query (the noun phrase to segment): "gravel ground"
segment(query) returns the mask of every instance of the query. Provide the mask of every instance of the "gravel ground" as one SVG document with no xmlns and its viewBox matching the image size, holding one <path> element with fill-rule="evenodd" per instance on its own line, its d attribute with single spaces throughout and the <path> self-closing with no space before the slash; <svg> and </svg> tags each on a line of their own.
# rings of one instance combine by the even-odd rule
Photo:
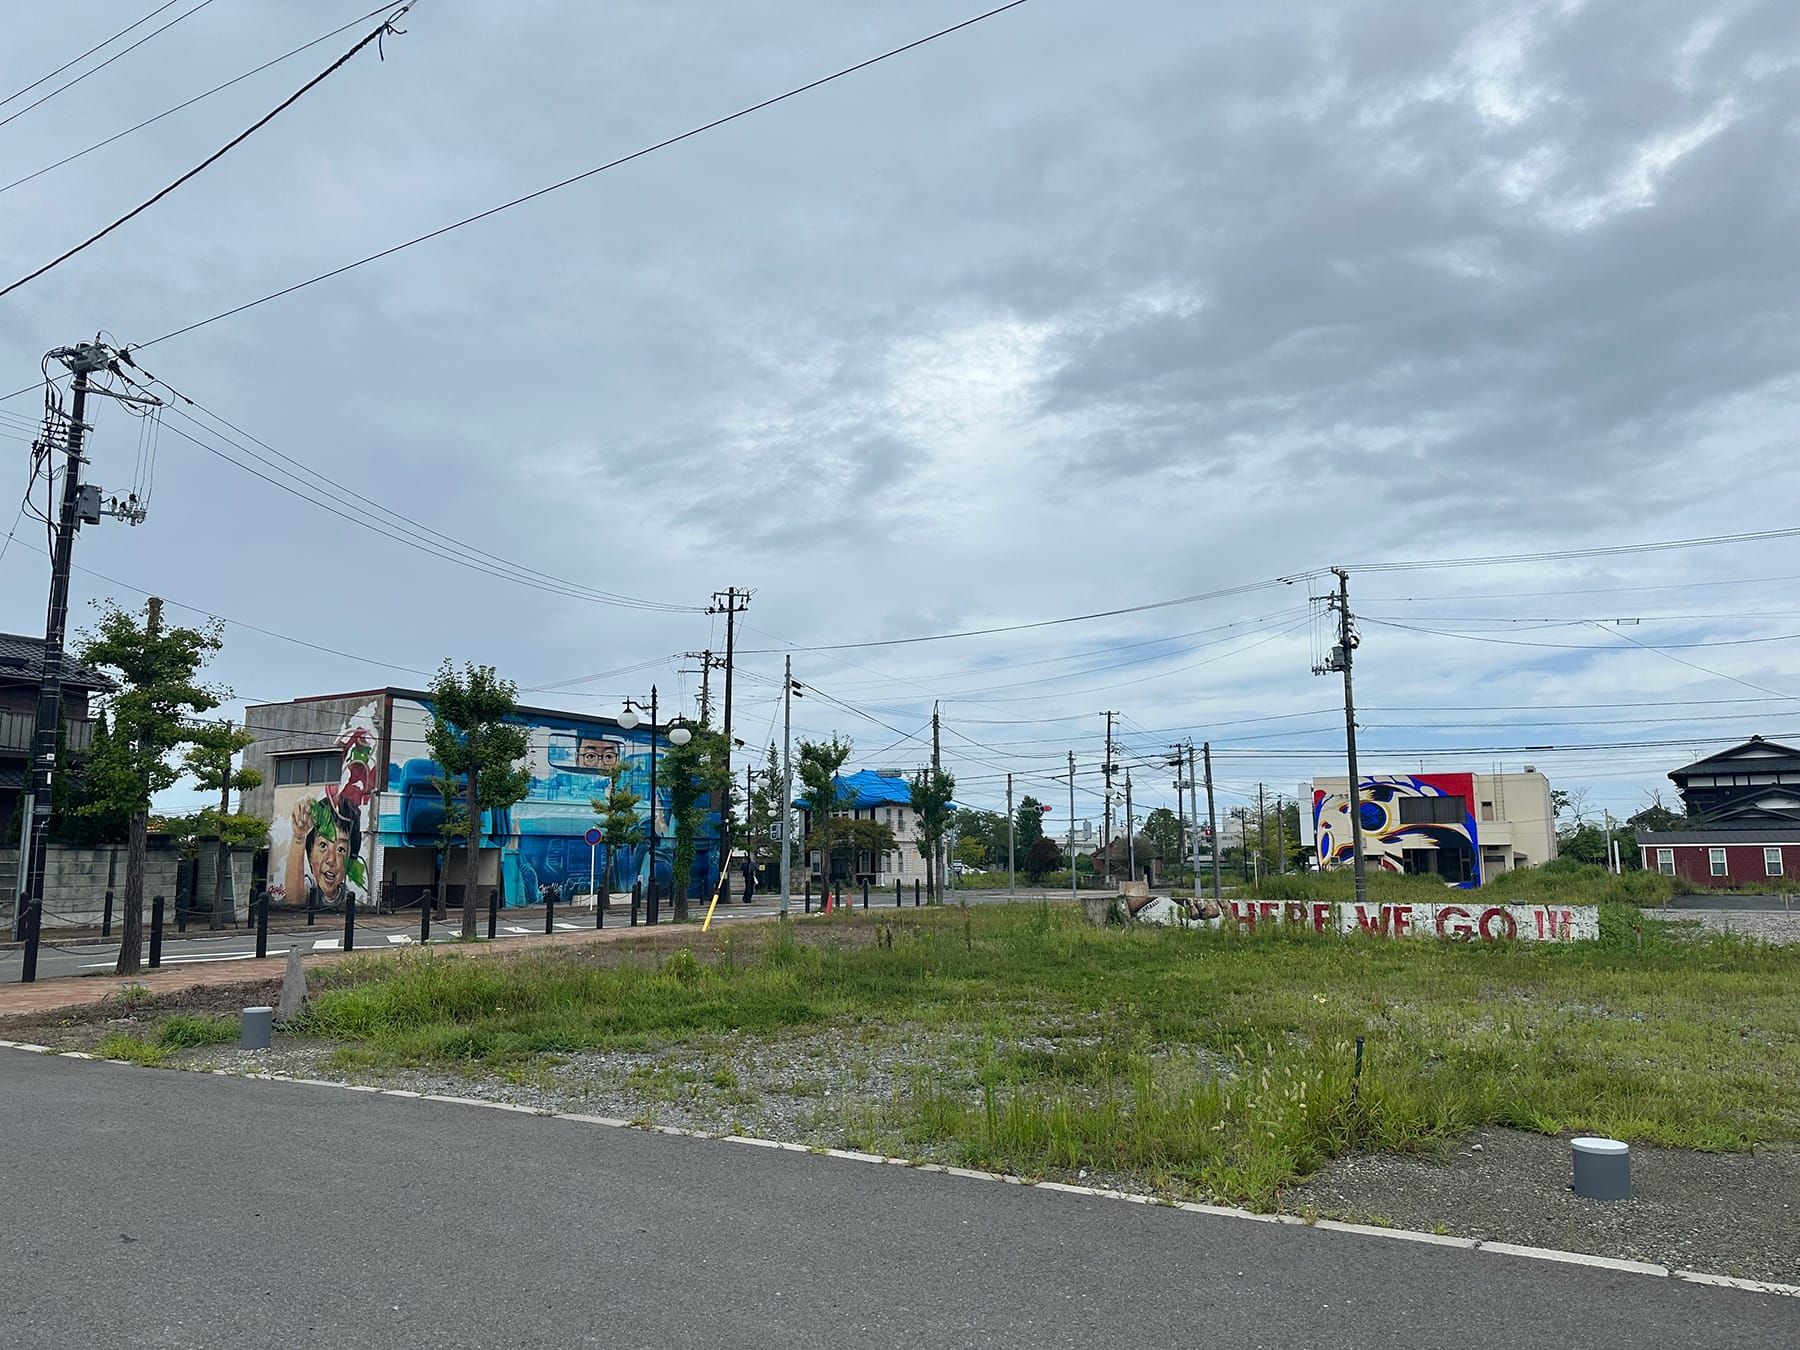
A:
<svg viewBox="0 0 1800 1350">
<path fill-rule="evenodd" d="M 1574 1196 L 1568 1140 L 1493 1128 L 1475 1133 L 1441 1160 L 1365 1154 L 1339 1159 L 1285 1196 L 1284 1208 L 1460 1236 L 1547 1247 L 1755 1279 L 1800 1284 L 1800 1153 L 1715 1154 L 1633 1145 L 1633 1198 L 1609 1203 Z"/>
<path fill-rule="evenodd" d="M 1800 944 L 1800 912 L 1709 910 L 1670 910 L 1663 912 L 1684 921 L 1693 921 L 1706 930 L 1739 934 L 1775 944 Z"/>
</svg>

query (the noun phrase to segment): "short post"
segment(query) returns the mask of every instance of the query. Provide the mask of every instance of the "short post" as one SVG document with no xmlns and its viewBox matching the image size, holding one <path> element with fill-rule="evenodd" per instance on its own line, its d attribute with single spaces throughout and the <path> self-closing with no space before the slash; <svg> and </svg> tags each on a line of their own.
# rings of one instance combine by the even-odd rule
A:
<svg viewBox="0 0 1800 1350">
<path fill-rule="evenodd" d="M 645 923 L 649 926 L 655 926 L 658 919 L 658 895 L 656 878 L 652 869 L 652 875 L 648 878 L 645 909 Z M 654 857 L 651 864 L 654 870 Z"/>
<path fill-rule="evenodd" d="M 149 967 L 160 968 L 165 901 L 162 895 L 153 896 L 150 941 Z"/>
<path fill-rule="evenodd" d="M 38 940 L 38 930 L 41 926 L 42 914 L 42 902 L 33 900 L 25 911 L 19 930 L 24 943 L 21 974 L 21 983 L 33 983 L 36 979 L 39 944 Z"/>
<path fill-rule="evenodd" d="M 804 912 L 810 915 L 812 906 L 812 893 L 810 875 L 804 881 L 803 899 L 804 903 Z"/>
<path fill-rule="evenodd" d="M 268 1006 L 248 1007 L 242 1011 L 240 1034 L 240 1049 L 261 1050 L 271 1046 L 274 1009 Z"/>
<path fill-rule="evenodd" d="M 178 893 L 176 900 L 176 926 L 178 934 L 184 934 L 187 928 L 188 916 L 188 907 L 183 901 L 183 897 Z"/>
<path fill-rule="evenodd" d="M 553 935 L 554 929 L 555 890 L 553 888 L 545 892 L 545 925 L 544 930 L 547 935 Z"/>
<path fill-rule="evenodd" d="M 1629 1199 L 1631 1195 L 1631 1176 L 1629 1146 L 1624 1142 L 1598 1137 L 1577 1137 L 1571 1141 L 1574 1194 L 1585 1198 L 1601 1200 Z"/>
<path fill-rule="evenodd" d="M 594 895 L 596 912 L 596 929 L 603 929 L 605 913 L 608 896 L 603 896 L 597 893 Z"/>
<path fill-rule="evenodd" d="M 870 881 L 865 877 L 862 883 L 862 907 L 865 911 L 869 908 L 870 890 Z"/>
<path fill-rule="evenodd" d="M 896 878 L 894 883 L 895 891 L 895 900 L 896 908 L 902 907 L 902 884 L 899 878 Z"/>
<path fill-rule="evenodd" d="M 490 889 L 488 908 L 488 921 L 487 936 L 489 940 L 494 940 L 497 935 L 497 926 L 499 905 L 497 889 Z"/>
<path fill-rule="evenodd" d="M 639 926 L 640 919 L 639 914 L 641 895 L 641 882 L 634 880 L 631 892 L 630 915 L 629 926 Z"/>
<path fill-rule="evenodd" d="M 110 889 L 105 892 L 103 915 L 102 938 L 110 937 L 112 927 L 114 907 L 114 892 Z"/>
<path fill-rule="evenodd" d="M 354 898 L 347 888 L 344 888 L 344 925 L 342 946 L 344 951 L 351 951 L 354 947 L 355 908 Z"/>
<path fill-rule="evenodd" d="M 432 911 L 431 896 L 422 890 L 419 897 L 420 911 L 420 929 L 419 940 L 422 944 L 430 942 L 430 926 Z"/>
<path fill-rule="evenodd" d="M 261 894 L 251 899 L 256 911 L 256 958 L 262 959 L 267 957 L 268 935 L 269 897 L 266 888 Z"/>
<path fill-rule="evenodd" d="M 306 926 L 310 928 L 315 926 L 316 912 L 313 891 L 309 887 L 306 911 Z"/>
<path fill-rule="evenodd" d="M 921 880 L 915 877 L 914 886 L 914 906 L 919 907 L 921 902 L 920 898 L 921 894 Z"/>
</svg>

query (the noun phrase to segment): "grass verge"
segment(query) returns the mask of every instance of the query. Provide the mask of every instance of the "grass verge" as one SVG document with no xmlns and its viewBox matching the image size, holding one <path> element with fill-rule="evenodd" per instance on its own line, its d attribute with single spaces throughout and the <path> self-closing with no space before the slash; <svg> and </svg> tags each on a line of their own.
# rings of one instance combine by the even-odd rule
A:
<svg viewBox="0 0 1800 1350">
<path fill-rule="evenodd" d="M 202 1046 L 237 1042 L 240 1032 L 238 1020 L 230 1017 L 175 1014 L 162 1021 L 152 1036 L 142 1037 L 120 1032 L 108 1033 L 96 1044 L 94 1052 L 102 1057 L 149 1065 L 163 1064 L 174 1051 Z"/>
</svg>

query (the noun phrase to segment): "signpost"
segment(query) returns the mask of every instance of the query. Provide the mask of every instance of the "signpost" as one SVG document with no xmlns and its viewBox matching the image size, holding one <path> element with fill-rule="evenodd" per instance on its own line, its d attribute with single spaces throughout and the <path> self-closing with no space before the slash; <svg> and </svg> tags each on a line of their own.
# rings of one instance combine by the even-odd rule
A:
<svg viewBox="0 0 1800 1350">
<path fill-rule="evenodd" d="M 584 838 L 590 846 L 590 878 L 589 895 L 599 907 L 599 901 L 596 886 L 596 869 L 597 847 L 602 838 L 601 831 L 596 827 L 590 827 L 585 833 Z"/>
</svg>

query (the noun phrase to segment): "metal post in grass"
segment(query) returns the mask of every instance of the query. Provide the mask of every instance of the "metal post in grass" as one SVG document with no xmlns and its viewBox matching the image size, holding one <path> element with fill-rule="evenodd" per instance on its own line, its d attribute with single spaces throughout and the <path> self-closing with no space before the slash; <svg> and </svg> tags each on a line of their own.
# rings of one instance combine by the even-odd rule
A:
<svg viewBox="0 0 1800 1350">
<path fill-rule="evenodd" d="M 869 880 L 865 877 L 862 883 L 862 907 L 865 911 L 869 909 L 870 891 L 870 885 Z"/>
<path fill-rule="evenodd" d="M 640 882 L 634 880 L 631 891 L 630 915 L 629 926 L 639 926 Z"/>
<path fill-rule="evenodd" d="M 252 902 L 256 910 L 256 958 L 262 959 L 267 957 L 269 896 L 266 888 L 259 896 L 253 897 Z"/>
<path fill-rule="evenodd" d="M 165 900 L 162 895 L 153 896 L 150 942 L 149 966 L 154 969 L 160 966 L 161 958 Z"/>
<path fill-rule="evenodd" d="M 488 940 L 494 940 L 497 936 L 497 928 L 499 905 L 497 889 L 490 889 L 488 912 Z"/>
<path fill-rule="evenodd" d="M 110 937 L 112 926 L 114 906 L 114 892 L 110 889 L 105 892 L 104 901 L 102 935 L 103 939 Z"/>
<path fill-rule="evenodd" d="M 896 878 L 894 883 L 895 889 L 895 898 L 896 908 L 902 907 L 902 884 L 900 879 Z"/>
<path fill-rule="evenodd" d="M 343 950 L 350 951 L 354 948 L 355 911 L 354 898 L 346 887 L 344 893 L 344 915 Z"/>
<path fill-rule="evenodd" d="M 804 880 L 803 889 L 803 895 L 804 911 L 807 915 L 811 913 L 812 892 L 810 875 Z"/>
<path fill-rule="evenodd" d="M 430 937 L 431 905 L 429 895 L 422 890 L 419 897 L 420 911 L 420 929 L 419 940 L 421 944 L 429 943 Z"/>
<path fill-rule="evenodd" d="M 606 905 L 605 898 L 596 893 L 595 897 L 596 919 L 596 929 L 603 929 Z"/>
<path fill-rule="evenodd" d="M 915 876 L 914 885 L 914 906 L 919 907 L 921 903 L 921 880 Z"/>
<path fill-rule="evenodd" d="M 552 935 L 554 931 L 554 914 L 556 893 L 554 888 L 545 892 L 545 926 L 544 930 L 547 935 Z"/>
</svg>

